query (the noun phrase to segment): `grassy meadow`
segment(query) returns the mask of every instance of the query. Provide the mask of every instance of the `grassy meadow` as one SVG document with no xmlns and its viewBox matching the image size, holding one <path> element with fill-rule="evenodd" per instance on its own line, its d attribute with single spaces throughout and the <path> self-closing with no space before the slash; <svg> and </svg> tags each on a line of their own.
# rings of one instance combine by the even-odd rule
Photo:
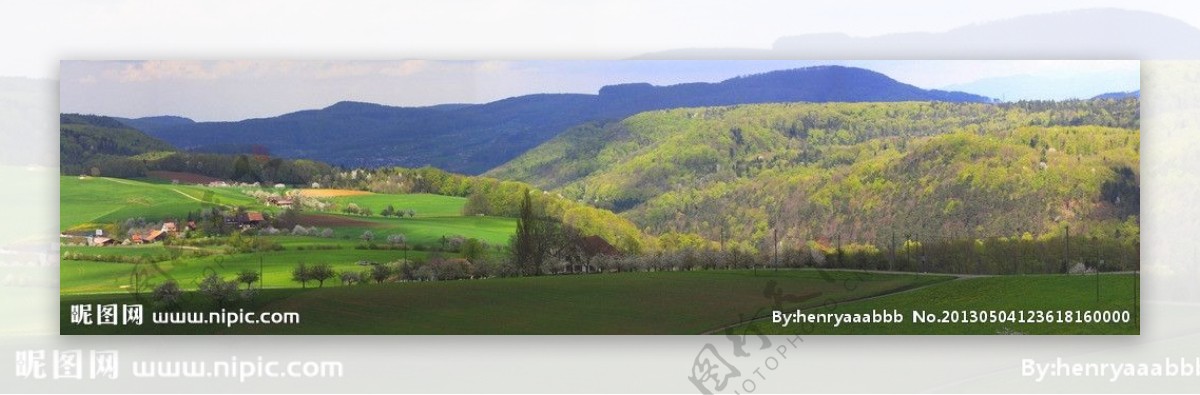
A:
<svg viewBox="0 0 1200 395">
<path fill-rule="evenodd" d="M 245 195 L 232 188 L 212 188 L 190 185 L 176 185 L 144 182 L 124 179 L 100 177 L 60 176 L 60 230 L 86 229 L 101 223 L 110 223 L 140 217 L 150 220 L 160 220 L 167 217 L 177 217 L 202 207 L 206 204 L 241 206 L 262 208 L 253 198 Z"/>
<path fill-rule="evenodd" d="M 92 256 L 145 257 L 147 262 L 137 263 L 63 259 L 61 263 L 61 294 L 132 292 L 134 277 L 151 286 L 173 278 L 184 289 L 194 289 L 203 276 L 212 271 L 230 279 L 242 270 L 258 270 L 261 264 L 263 275 L 262 286 L 269 288 L 289 288 L 303 286 L 291 280 L 291 270 L 299 263 L 329 263 L 337 272 L 368 270 L 360 261 L 391 262 L 403 259 L 423 259 L 435 253 L 427 251 L 440 247 L 443 238 L 457 235 L 481 240 L 489 246 L 485 255 L 500 255 L 499 246 L 506 244 L 516 225 L 515 219 L 500 217 L 460 216 L 465 199 L 427 194 L 397 195 L 366 193 L 349 194 L 339 193 L 332 198 L 341 204 L 354 203 L 380 211 L 389 204 L 417 212 L 417 216 L 404 218 L 352 215 L 334 212 L 303 214 L 300 221 L 307 226 L 333 229 L 333 237 L 293 236 L 286 229 L 278 235 L 260 236 L 280 245 L 283 250 L 254 253 L 232 253 L 221 247 L 165 246 L 161 243 L 123 246 L 96 246 L 62 245 L 62 253 Z M 240 189 L 157 183 L 114 178 L 61 176 L 61 230 L 88 231 L 100 224 L 140 217 L 153 221 L 172 218 L 203 207 L 210 202 L 259 210 L 278 210 L 241 193 Z M 369 230 L 374 236 L 373 242 L 384 246 L 390 234 L 404 234 L 413 250 L 369 250 L 356 248 L 365 244 L 362 236 Z M 454 253 L 446 252 L 441 256 L 454 257 Z"/>
</svg>

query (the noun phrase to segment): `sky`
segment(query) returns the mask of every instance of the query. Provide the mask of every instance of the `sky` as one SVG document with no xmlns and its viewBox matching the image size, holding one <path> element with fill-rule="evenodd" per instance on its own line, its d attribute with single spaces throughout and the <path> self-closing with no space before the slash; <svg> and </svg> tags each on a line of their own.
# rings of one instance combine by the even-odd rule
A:
<svg viewBox="0 0 1200 395">
<path fill-rule="evenodd" d="M 661 60 L 575 61 L 335 61 L 223 60 L 209 61 L 171 60 L 163 61 L 62 61 L 60 80 L 60 111 L 126 117 L 177 115 L 200 121 L 225 121 L 274 116 L 300 110 L 322 108 L 339 101 L 350 100 L 398 106 L 422 106 L 449 103 L 483 103 L 531 93 L 596 93 L 602 86 L 621 83 L 642 82 L 663 85 L 691 82 L 717 82 L 733 77 L 784 69 L 831 64 L 861 67 L 881 72 L 899 81 L 928 89 L 952 88 L 1008 100 L 1089 97 L 1101 93 L 1139 89 L 1140 74 L 1138 61 L 867 61 L 774 60 L 764 61 L 665 61 Z"/>
</svg>

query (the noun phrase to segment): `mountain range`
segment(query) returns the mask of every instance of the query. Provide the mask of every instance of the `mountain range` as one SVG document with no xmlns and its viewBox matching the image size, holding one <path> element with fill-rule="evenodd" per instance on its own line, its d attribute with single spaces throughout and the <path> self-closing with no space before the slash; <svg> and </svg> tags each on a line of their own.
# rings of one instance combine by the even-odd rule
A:
<svg viewBox="0 0 1200 395">
<path fill-rule="evenodd" d="M 867 69 L 837 66 L 816 66 L 733 78 L 715 83 L 690 83 L 662 86 L 640 83 L 605 86 L 596 94 L 536 94 L 514 97 L 483 104 L 452 104 L 424 107 L 397 107 L 368 103 L 343 101 L 322 109 L 299 111 L 274 117 L 228 122 L 195 122 L 183 117 L 165 116 L 120 120 L 125 123 L 184 150 L 223 153 L 265 152 L 275 156 L 312 159 L 346 167 L 421 166 L 427 165 L 458 173 L 479 174 L 499 166 L 571 128 L 588 122 L 618 120 L 641 112 L 673 108 L 784 102 L 878 102 L 925 101 L 989 103 L 991 98 L 962 92 L 921 89 Z"/>
</svg>

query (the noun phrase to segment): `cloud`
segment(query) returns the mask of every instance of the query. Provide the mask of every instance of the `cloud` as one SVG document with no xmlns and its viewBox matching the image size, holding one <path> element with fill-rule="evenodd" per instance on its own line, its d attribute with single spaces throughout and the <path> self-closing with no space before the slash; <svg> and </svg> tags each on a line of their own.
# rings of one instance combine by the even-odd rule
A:
<svg viewBox="0 0 1200 395">
<path fill-rule="evenodd" d="M 155 60 L 125 64 L 122 68 L 114 72 L 116 79 L 122 82 L 142 82 L 162 80 L 212 80 L 228 76 L 235 73 L 243 72 L 250 66 L 250 62 L 238 61 L 204 62 L 200 61 Z"/>
<path fill-rule="evenodd" d="M 475 70 L 488 73 L 499 73 L 508 71 L 512 69 L 512 62 L 504 61 L 485 61 L 476 63 Z"/>
<path fill-rule="evenodd" d="M 406 76 L 418 73 L 429 69 L 431 62 L 423 60 L 409 60 L 411 61 L 394 62 L 381 68 L 378 73 L 389 76 Z"/>
</svg>

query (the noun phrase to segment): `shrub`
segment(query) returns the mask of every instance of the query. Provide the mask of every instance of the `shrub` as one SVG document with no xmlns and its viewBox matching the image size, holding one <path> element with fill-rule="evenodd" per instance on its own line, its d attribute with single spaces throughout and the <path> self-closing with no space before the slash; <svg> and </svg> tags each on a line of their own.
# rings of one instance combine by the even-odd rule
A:
<svg viewBox="0 0 1200 395">
<path fill-rule="evenodd" d="M 183 292 L 174 280 L 168 280 L 168 281 L 158 285 L 154 289 L 152 295 L 152 299 L 156 302 L 156 306 L 162 309 L 173 309 L 178 308 L 183 296 Z"/>
<path fill-rule="evenodd" d="M 309 267 L 305 263 L 301 262 L 293 269 L 292 274 L 292 281 L 299 282 L 302 284 L 302 288 L 306 288 L 307 282 L 312 280 L 312 279 Z"/>
<path fill-rule="evenodd" d="M 244 283 L 247 285 L 247 289 L 251 289 L 251 285 L 255 282 L 258 282 L 260 279 L 260 272 L 248 269 L 245 269 L 238 273 L 236 281 L 239 283 Z"/>
<path fill-rule="evenodd" d="M 201 281 L 198 287 L 199 292 L 216 302 L 218 306 L 223 307 L 229 302 L 233 301 L 238 294 L 238 283 L 235 281 L 225 281 L 216 273 L 210 273 Z"/>
<path fill-rule="evenodd" d="M 394 271 L 392 266 L 387 264 L 377 263 L 373 264 L 370 270 L 370 278 L 376 281 L 376 283 L 381 283 L 385 281 L 391 277 Z"/>
<path fill-rule="evenodd" d="M 343 285 L 351 285 L 362 281 L 361 273 L 349 271 L 344 271 L 340 273 L 340 278 Z"/>
<path fill-rule="evenodd" d="M 322 263 L 309 267 L 309 275 L 311 280 L 318 281 L 319 287 L 323 287 L 323 282 L 335 277 L 337 274 L 328 263 Z"/>
</svg>

